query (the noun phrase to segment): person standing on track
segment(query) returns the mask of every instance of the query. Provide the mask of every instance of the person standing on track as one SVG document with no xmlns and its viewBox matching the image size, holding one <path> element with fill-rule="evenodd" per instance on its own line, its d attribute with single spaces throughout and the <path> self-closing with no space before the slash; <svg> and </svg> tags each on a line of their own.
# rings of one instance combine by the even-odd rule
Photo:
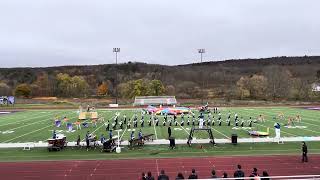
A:
<svg viewBox="0 0 320 180">
<path fill-rule="evenodd" d="M 276 134 L 275 138 L 277 141 L 279 145 L 280 142 L 280 137 L 281 139 L 280 132 L 280 124 L 279 123 L 275 123 L 274 126 L 275 130 L 275 134 Z"/>
<path fill-rule="evenodd" d="M 245 175 L 241 168 L 241 165 L 238 164 L 237 167 L 238 168 L 234 173 L 234 178 L 245 177 Z"/>
<path fill-rule="evenodd" d="M 158 175 L 158 180 L 169 180 L 169 177 L 166 175 L 164 170 L 161 170 L 159 177 Z"/>
<path fill-rule="evenodd" d="M 171 130 L 171 126 L 168 126 L 168 138 L 172 137 L 171 136 L 172 131 Z"/>
<path fill-rule="evenodd" d="M 307 146 L 305 142 L 302 142 L 302 162 L 305 163 L 303 162 L 308 162 L 308 157 L 307 156 L 308 150 Z"/>
</svg>

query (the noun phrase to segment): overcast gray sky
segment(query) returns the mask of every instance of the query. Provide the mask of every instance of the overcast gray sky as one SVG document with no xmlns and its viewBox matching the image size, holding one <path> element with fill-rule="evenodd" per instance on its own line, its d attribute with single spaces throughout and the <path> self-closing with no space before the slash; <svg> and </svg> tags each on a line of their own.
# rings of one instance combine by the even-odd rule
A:
<svg viewBox="0 0 320 180">
<path fill-rule="evenodd" d="M 114 63 L 115 56 L 112 52 L 113 47 L 121 47 L 120 62 L 135 61 L 173 65 L 191 63 L 199 60 L 198 48 L 206 48 L 205 61 L 235 58 L 250 58 L 280 56 L 320 55 L 320 1 L 316 0 L 192 0 L 63 0 L 0 0 L 0 67 L 42 66 L 98 64 Z"/>
</svg>

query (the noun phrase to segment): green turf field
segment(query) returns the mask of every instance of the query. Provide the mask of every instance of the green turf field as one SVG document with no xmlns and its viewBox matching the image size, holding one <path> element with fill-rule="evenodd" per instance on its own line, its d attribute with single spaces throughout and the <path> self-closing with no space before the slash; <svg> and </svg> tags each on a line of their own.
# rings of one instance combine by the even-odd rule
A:
<svg viewBox="0 0 320 180">
<path fill-rule="evenodd" d="M 45 141 L 52 136 L 52 130 L 56 130 L 60 133 L 66 135 L 68 141 L 76 141 L 77 136 L 80 135 L 82 140 L 84 137 L 86 132 L 89 131 L 99 136 L 103 134 L 108 138 L 108 132 L 106 132 L 104 123 L 98 123 L 96 128 L 94 127 L 84 128 L 70 132 L 67 131 L 65 124 L 58 128 L 55 127 L 53 123 L 55 116 L 59 116 L 61 120 L 65 115 L 69 120 L 71 122 L 75 122 L 78 117 L 77 110 L 65 109 L 67 110 L 21 110 L 17 112 L 9 114 L 4 114 L 0 115 L 0 143 L 21 142 L 32 142 Z M 229 111 L 232 113 L 231 118 L 231 126 L 227 126 L 224 121 L 221 126 L 212 126 L 213 132 L 215 138 L 229 138 L 233 133 L 237 133 L 239 138 L 244 137 L 250 137 L 245 129 L 233 129 L 234 120 L 234 114 L 236 113 L 245 120 L 248 120 L 250 116 L 255 120 L 260 114 L 264 115 L 266 122 L 262 123 L 254 123 L 252 128 L 262 131 L 266 131 L 268 126 L 270 129 L 270 136 L 275 137 L 273 128 L 274 122 L 280 122 L 282 125 L 287 123 L 287 120 L 281 120 L 276 118 L 278 114 L 282 112 L 286 119 L 290 116 L 294 117 L 298 114 L 300 114 L 303 122 L 294 124 L 300 128 L 286 128 L 282 126 L 281 133 L 283 137 L 308 136 L 320 136 L 320 111 L 303 109 L 304 108 L 292 107 L 261 107 L 257 108 L 249 107 L 245 107 L 241 108 L 221 108 L 222 120 L 226 120 Z M 149 119 L 149 115 L 146 115 L 145 120 L 145 128 L 140 128 L 140 122 L 136 131 L 136 137 L 139 129 L 141 129 L 144 134 L 150 133 L 155 134 L 158 139 L 167 139 L 167 127 L 162 127 L 163 116 L 159 116 L 160 121 L 158 127 L 152 125 L 150 128 L 147 123 Z M 134 110 L 98 110 L 99 116 L 103 116 L 106 122 L 110 120 L 112 123 L 114 115 L 118 112 L 121 118 L 125 113 L 128 118 L 132 117 L 134 113 L 138 113 L 138 120 L 141 120 L 141 110 L 138 109 Z M 172 135 L 178 139 L 187 139 L 191 126 L 186 126 L 182 127 L 178 125 L 172 127 L 173 130 Z M 129 140 L 130 132 L 125 127 L 120 134 L 123 140 Z M 207 134 L 203 132 L 194 134 L 196 138 L 208 138 Z M 198 112 L 194 110 L 197 118 Z M 187 116 L 185 116 L 185 124 L 187 120 Z M 178 117 L 178 123 L 182 120 Z M 217 115 L 215 115 L 215 119 L 217 122 Z"/>
</svg>

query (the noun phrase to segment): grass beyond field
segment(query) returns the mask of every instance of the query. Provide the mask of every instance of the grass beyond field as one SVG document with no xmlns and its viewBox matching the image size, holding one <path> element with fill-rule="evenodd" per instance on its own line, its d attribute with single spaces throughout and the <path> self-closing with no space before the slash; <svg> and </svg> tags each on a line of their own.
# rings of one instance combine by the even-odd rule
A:
<svg viewBox="0 0 320 180">
<path fill-rule="evenodd" d="M 108 132 L 106 132 L 104 123 L 98 123 L 97 127 L 82 128 L 81 130 L 76 130 L 72 132 L 67 131 L 65 124 L 58 128 L 54 126 L 53 121 L 55 116 L 59 116 L 61 120 L 65 115 L 69 120 L 70 122 L 74 122 L 78 119 L 77 109 L 72 110 L 25 110 L 8 114 L 4 114 L 0 115 L 0 143 L 21 142 L 32 142 L 45 141 L 52 136 L 52 132 L 54 129 L 61 133 L 66 135 L 68 141 L 76 141 L 78 134 L 83 139 L 87 130 L 95 134 L 99 137 L 102 133 L 108 138 Z M 222 120 L 225 121 L 230 110 L 231 114 L 231 126 L 227 126 L 225 122 L 223 122 L 222 126 L 217 126 L 217 114 L 215 115 L 216 125 L 211 127 L 215 138 L 230 138 L 231 134 L 236 133 L 239 138 L 245 137 L 249 137 L 247 130 L 240 128 L 237 129 L 233 128 L 234 120 L 234 114 L 236 113 L 245 120 L 248 120 L 250 116 L 255 120 L 261 113 L 267 121 L 263 123 L 253 123 L 253 129 L 263 131 L 267 131 L 268 126 L 270 129 L 270 137 L 275 137 L 273 128 L 274 122 L 279 122 L 286 125 L 288 116 L 295 117 L 298 113 L 302 118 L 302 123 L 296 123 L 296 128 L 287 128 L 282 126 L 281 133 L 282 137 L 311 136 L 320 136 L 320 131 L 318 131 L 320 124 L 320 111 L 303 109 L 304 108 L 278 107 L 269 107 L 249 108 L 245 108 L 221 108 Z M 163 116 L 159 116 L 160 121 L 158 127 L 153 125 L 149 127 L 147 123 L 149 119 L 149 115 L 146 115 L 145 120 L 145 127 L 141 128 L 139 122 L 135 135 L 137 136 L 139 128 L 145 134 L 154 133 L 158 139 L 167 139 L 167 127 L 162 127 Z M 98 110 L 99 115 L 104 117 L 106 123 L 109 119 L 111 123 L 117 111 L 118 113 L 119 111 L 121 119 L 124 114 L 130 119 L 136 111 L 138 115 L 138 123 L 141 118 L 140 110 L 136 109 L 137 110 Z M 172 135 L 177 139 L 187 139 L 191 126 L 182 126 L 172 126 L 173 131 Z M 120 135 L 123 140 L 128 140 L 131 132 L 124 128 Z M 208 138 L 207 134 L 203 132 L 194 134 L 197 139 Z M 285 115 L 286 120 L 281 122 L 280 120 L 275 117 L 281 112 Z M 178 122 L 180 122 L 182 118 L 178 117 Z M 196 113 L 196 117 L 198 117 L 198 112 L 194 111 Z M 187 119 L 185 115 L 185 124 Z M 117 135 L 115 131 L 113 135 Z"/>
<path fill-rule="evenodd" d="M 206 143 L 202 148 L 195 144 L 190 147 L 186 145 L 177 145 L 176 149 L 172 150 L 168 148 L 168 145 L 145 146 L 142 148 L 129 149 L 125 146 L 120 154 L 114 153 L 101 153 L 101 148 L 91 149 L 88 151 L 84 148 L 68 147 L 62 151 L 56 152 L 50 152 L 45 148 L 34 148 L 29 151 L 25 151 L 19 148 L 0 149 L 0 161 L 26 161 L 49 160 L 94 160 L 127 159 L 156 158 L 165 158 L 188 157 L 198 157 L 221 156 L 242 156 L 281 155 L 301 155 L 301 142 L 289 142 L 284 144 L 270 143 L 242 143 L 237 145 L 227 144 L 218 144 L 216 147 Z M 309 152 L 309 156 L 313 156 L 310 154 L 320 154 L 320 144 L 317 142 L 308 142 Z"/>
</svg>

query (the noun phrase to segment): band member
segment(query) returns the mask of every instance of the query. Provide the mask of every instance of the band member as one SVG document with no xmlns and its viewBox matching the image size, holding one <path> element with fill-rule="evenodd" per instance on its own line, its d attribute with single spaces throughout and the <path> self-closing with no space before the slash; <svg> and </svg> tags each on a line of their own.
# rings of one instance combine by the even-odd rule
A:
<svg viewBox="0 0 320 180">
<path fill-rule="evenodd" d="M 199 129 L 202 129 L 203 127 L 204 117 L 202 113 L 200 113 L 199 120 Z"/>
<path fill-rule="evenodd" d="M 211 126 L 211 118 L 208 118 L 207 126 Z"/>
<path fill-rule="evenodd" d="M 215 126 L 215 117 L 213 115 L 211 126 Z"/>
<path fill-rule="evenodd" d="M 305 142 L 302 142 L 302 162 L 308 162 L 308 157 L 307 156 L 308 150 L 307 146 Z"/>
<path fill-rule="evenodd" d="M 164 119 L 162 123 L 163 126 L 166 126 L 166 120 Z"/>
<path fill-rule="evenodd" d="M 238 121 L 238 115 L 239 114 L 235 113 L 235 122 Z"/>
<path fill-rule="evenodd" d="M 290 126 L 294 126 L 294 122 L 292 117 L 289 117 L 288 120 L 287 125 Z"/>
<path fill-rule="evenodd" d="M 57 135 L 55 130 L 53 130 L 52 139 L 56 139 Z"/>
<path fill-rule="evenodd" d="M 178 120 L 177 119 L 177 117 L 175 113 L 173 117 L 174 121 Z"/>
<path fill-rule="evenodd" d="M 176 119 L 174 122 L 175 126 L 178 126 L 178 123 Z"/>
<path fill-rule="evenodd" d="M 114 119 L 115 125 L 118 125 L 118 116 L 117 113 Z"/>
<path fill-rule="evenodd" d="M 81 123 L 78 119 L 75 123 L 75 124 L 77 128 L 77 130 L 81 130 Z"/>
<path fill-rule="evenodd" d="M 190 124 L 190 118 L 188 116 L 187 123 L 188 127 Z"/>
<path fill-rule="evenodd" d="M 110 129 L 110 124 L 109 119 L 108 122 L 104 125 L 106 125 L 106 131 L 109 131 Z"/>
<path fill-rule="evenodd" d="M 218 120 L 218 125 L 221 126 L 222 125 L 222 121 L 220 117 Z"/>
<path fill-rule="evenodd" d="M 124 123 L 125 124 L 127 124 L 127 118 L 125 114 L 123 115 Z"/>
<path fill-rule="evenodd" d="M 265 122 L 265 119 L 263 115 L 261 113 L 258 117 L 258 121 L 263 122 Z"/>
<path fill-rule="evenodd" d="M 85 137 L 86 143 L 86 147 L 88 152 L 89 146 L 90 140 L 89 142 L 90 134 L 88 130 Z"/>
<path fill-rule="evenodd" d="M 112 139 L 113 135 L 112 130 L 110 130 L 109 133 L 109 139 Z"/>
<path fill-rule="evenodd" d="M 143 138 L 142 132 L 140 128 L 140 130 L 138 136 L 141 141 Z"/>
<path fill-rule="evenodd" d="M 184 118 L 182 118 L 181 121 L 180 125 L 181 123 L 181 126 L 184 126 Z"/>
<path fill-rule="evenodd" d="M 300 114 L 296 115 L 296 122 L 301 123 L 302 119 L 300 115 L 298 115 Z"/>
<path fill-rule="evenodd" d="M 101 144 L 103 144 L 106 140 L 106 139 L 103 134 L 101 134 L 100 139 Z"/>
<path fill-rule="evenodd" d="M 132 128 L 131 127 L 131 121 L 128 121 L 127 126 L 128 129 Z"/>
<path fill-rule="evenodd" d="M 120 129 L 123 129 L 123 123 L 121 119 L 119 123 Z"/>
<path fill-rule="evenodd" d="M 252 127 L 252 122 L 253 122 L 251 117 L 250 116 L 248 122 L 249 120 L 249 127 Z"/>
<path fill-rule="evenodd" d="M 241 118 L 241 127 L 244 127 L 244 120 L 245 119 Z"/>
<path fill-rule="evenodd" d="M 115 130 L 117 125 L 114 123 L 112 123 L 112 129 Z"/>
<path fill-rule="evenodd" d="M 285 120 L 284 114 L 285 113 L 281 112 L 278 114 L 278 118 L 281 120 Z"/>
<path fill-rule="evenodd" d="M 133 121 L 134 127 L 135 128 L 137 128 L 137 121 L 136 117 Z"/>
<path fill-rule="evenodd" d="M 92 123 L 93 127 L 97 127 L 97 120 L 96 119 L 92 119 Z"/>
<path fill-rule="evenodd" d="M 155 125 L 158 126 L 159 124 L 159 120 L 157 116 L 155 118 Z"/>
<path fill-rule="evenodd" d="M 131 141 L 135 139 L 134 135 L 134 131 L 132 131 L 130 135 L 130 139 Z"/>
<path fill-rule="evenodd" d="M 228 119 L 231 119 L 231 112 L 229 110 L 228 115 Z"/>
<path fill-rule="evenodd" d="M 168 121 L 170 127 L 171 125 L 172 127 L 172 118 L 170 117 Z"/>
<path fill-rule="evenodd" d="M 149 128 L 151 125 L 151 120 L 149 118 L 148 122 Z"/>
<path fill-rule="evenodd" d="M 230 126 L 231 124 L 230 119 L 227 119 L 227 125 Z"/>
<path fill-rule="evenodd" d="M 144 127 L 144 120 L 141 120 L 140 123 L 141 127 Z"/>
</svg>

